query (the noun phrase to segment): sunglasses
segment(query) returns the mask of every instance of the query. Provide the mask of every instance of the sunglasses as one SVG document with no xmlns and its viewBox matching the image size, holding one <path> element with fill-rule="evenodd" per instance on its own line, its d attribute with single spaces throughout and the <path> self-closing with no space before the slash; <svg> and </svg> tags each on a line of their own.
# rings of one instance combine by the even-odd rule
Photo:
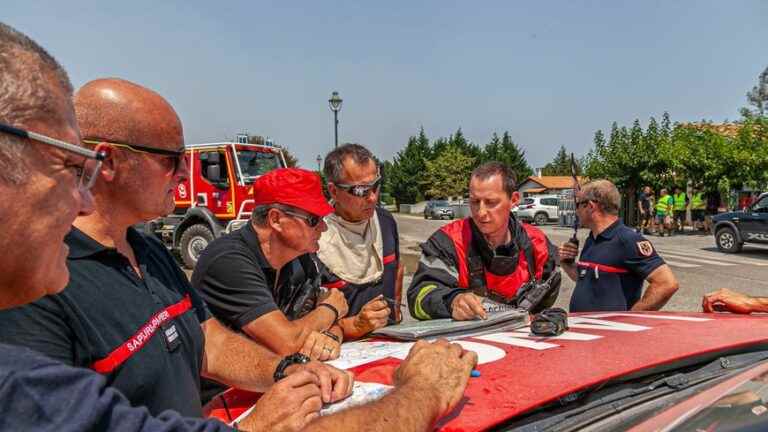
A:
<svg viewBox="0 0 768 432">
<path fill-rule="evenodd" d="M 185 151 L 183 148 L 180 150 L 169 150 L 123 143 L 118 143 L 97 139 L 83 139 L 82 141 L 87 144 L 96 145 L 100 143 L 105 143 L 117 148 L 124 148 L 136 153 L 142 153 L 158 155 L 162 156 L 169 160 L 173 163 L 173 175 L 177 172 L 185 161 Z"/>
<path fill-rule="evenodd" d="M 583 206 L 587 206 L 588 204 L 591 200 L 581 200 L 576 202 L 576 207 L 578 208 Z"/>
<path fill-rule="evenodd" d="M 0 123 L 0 131 L 23 139 L 27 139 L 36 141 L 85 157 L 86 161 L 80 166 L 76 167 L 76 173 L 77 185 L 80 190 L 86 191 L 92 188 L 98 176 L 98 172 L 104 159 L 107 157 L 107 152 L 91 150 L 37 133 L 14 127 L 6 124 Z"/>
<path fill-rule="evenodd" d="M 369 196 L 372 193 L 376 193 L 380 186 L 382 179 L 379 175 L 373 182 L 369 183 L 353 185 L 345 184 L 335 184 L 336 187 L 354 196 L 362 198 Z"/>
<path fill-rule="evenodd" d="M 305 214 L 288 210 L 282 210 L 287 214 L 304 220 L 307 225 L 311 228 L 315 228 L 319 224 L 322 219 L 320 216 L 309 214 Z"/>
</svg>

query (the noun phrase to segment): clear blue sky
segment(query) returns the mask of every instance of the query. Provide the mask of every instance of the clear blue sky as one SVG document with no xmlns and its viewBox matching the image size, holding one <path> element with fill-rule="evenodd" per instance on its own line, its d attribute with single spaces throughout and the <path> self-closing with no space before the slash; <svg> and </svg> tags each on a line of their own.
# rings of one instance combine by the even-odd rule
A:
<svg viewBox="0 0 768 432">
<path fill-rule="evenodd" d="M 608 129 L 613 121 L 625 124 L 669 111 L 674 121 L 735 119 L 759 73 L 768 65 L 768 1 L 570 1 L 550 2 L 350 1 L 328 2 L 185 1 L 28 1 L 5 2 L 0 20 L 32 36 L 58 58 L 69 72 L 75 87 L 98 77 L 117 76 L 157 90 L 173 104 L 183 121 L 187 143 L 208 142 L 234 136 L 241 131 L 270 136 L 294 152 L 306 168 L 316 167 L 315 157 L 328 151 L 333 141 L 332 116 L 326 101 L 334 89 L 345 99 L 340 116 L 340 142 L 362 142 L 384 159 L 390 159 L 422 125 L 430 138 L 447 136 L 460 127 L 471 141 L 483 145 L 495 131 L 509 130 L 534 167 L 547 163 L 561 144 L 578 155 L 589 150 L 595 129 Z"/>
</svg>

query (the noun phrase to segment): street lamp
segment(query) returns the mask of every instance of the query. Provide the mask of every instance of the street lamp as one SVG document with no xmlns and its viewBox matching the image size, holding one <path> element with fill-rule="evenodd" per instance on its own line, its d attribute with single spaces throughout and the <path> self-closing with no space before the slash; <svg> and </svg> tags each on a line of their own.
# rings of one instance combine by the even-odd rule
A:
<svg viewBox="0 0 768 432">
<path fill-rule="evenodd" d="M 321 171 L 321 164 L 323 160 L 324 159 L 320 156 L 322 155 L 318 155 L 316 159 L 318 167 L 318 173 L 322 172 Z"/>
<path fill-rule="evenodd" d="M 330 107 L 334 114 L 334 136 L 335 148 L 338 147 L 338 112 L 340 111 L 343 100 L 339 96 L 338 91 L 333 91 L 331 97 L 328 102 Z"/>
</svg>

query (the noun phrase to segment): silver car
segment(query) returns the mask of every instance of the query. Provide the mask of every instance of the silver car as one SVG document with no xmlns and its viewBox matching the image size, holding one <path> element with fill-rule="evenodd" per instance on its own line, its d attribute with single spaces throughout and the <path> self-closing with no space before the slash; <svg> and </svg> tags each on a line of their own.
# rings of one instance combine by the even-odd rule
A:
<svg viewBox="0 0 768 432">
<path fill-rule="evenodd" d="M 537 225 L 543 225 L 551 221 L 557 220 L 558 216 L 558 206 L 559 198 L 555 195 L 543 195 L 523 198 L 518 206 L 512 210 L 519 220 L 531 222 Z"/>
<path fill-rule="evenodd" d="M 448 201 L 444 200 L 434 200 L 428 202 L 424 210 L 424 219 L 454 219 L 454 211 Z"/>
</svg>

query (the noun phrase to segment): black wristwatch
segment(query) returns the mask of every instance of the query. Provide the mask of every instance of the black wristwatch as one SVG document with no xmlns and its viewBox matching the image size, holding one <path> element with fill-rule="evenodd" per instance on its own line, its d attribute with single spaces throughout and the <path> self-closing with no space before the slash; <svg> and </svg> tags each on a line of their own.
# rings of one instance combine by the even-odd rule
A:
<svg viewBox="0 0 768 432">
<path fill-rule="evenodd" d="M 283 358 L 279 363 L 273 375 L 274 381 L 277 382 L 286 377 L 285 370 L 288 367 L 295 364 L 304 364 L 310 362 L 311 359 L 307 356 L 303 354 L 299 353 L 294 353 Z"/>
</svg>

